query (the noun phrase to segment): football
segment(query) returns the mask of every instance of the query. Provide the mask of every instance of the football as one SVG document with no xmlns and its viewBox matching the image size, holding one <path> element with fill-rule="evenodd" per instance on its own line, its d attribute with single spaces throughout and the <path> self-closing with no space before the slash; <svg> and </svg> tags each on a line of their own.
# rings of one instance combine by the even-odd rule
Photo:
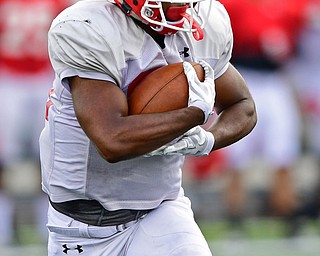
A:
<svg viewBox="0 0 320 256">
<path fill-rule="evenodd" d="M 138 84 L 136 84 L 128 96 L 129 115 L 140 114 L 165 112 L 178 109 L 183 108 L 188 106 L 189 88 L 186 76 L 185 76 L 183 68 L 183 62 L 172 64 L 170 64 L 159 68 L 146 75 Z M 200 63 L 190 62 L 194 68 L 200 81 L 204 81 L 204 71 Z"/>
</svg>

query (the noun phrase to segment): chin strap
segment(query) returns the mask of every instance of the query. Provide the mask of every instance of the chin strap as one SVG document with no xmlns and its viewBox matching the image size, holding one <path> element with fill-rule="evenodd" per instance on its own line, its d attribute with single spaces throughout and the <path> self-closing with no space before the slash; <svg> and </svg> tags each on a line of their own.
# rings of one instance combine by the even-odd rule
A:
<svg viewBox="0 0 320 256">
<path fill-rule="evenodd" d="M 192 33 L 194 38 L 198 41 L 202 40 L 204 37 L 204 33 L 203 31 L 197 22 L 193 19 L 192 20 L 191 28 L 197 30 L 193 32 Z M 191 22 L 191 18 L 189 14 L 185 13 L 184 12 L 183 17 L 186 18 L 188 21 L 190 25 Z"/>
<path fill-rule="evenodd" d="M 167 24 L 172 25 L 176 27 L 182 28 L 186 19 L 191 27 L 192 30 L 196 30 L 192 33 L 194 38 L 198 41 L 203 39 L 204 35 L 203 31 L 199 25 L 186 11 L 188 8 L 187 4 L 184 6 L 172 6 L 167 9 L 166 15 L 169 20 L 176 20 L 174 21 L 167 21 Z M 151 25 L 152 28 L 159 33 L 163 35 L 171 35 L 177 33 L 178 30 L 175 30 L 175 29 L 162 26 L 153 26 Z"/>
<path fill-rule="evenodd" d="M 152 28 L 154 30 L 160 34 L 165 35 L 171 35 L 176 33 L 179 31 L 174 29 L 162 26 L 161 27 L 157 26 L 153 26 L 152 24 L 149 24 Z M 197 31 L 192 32 L 193 37 L 198 41 L 202 40 L 204 37 L 204 33 L 200 26 L 193 20 L 191 27 Z M 181 21 L 173 22 L 166 22 L 170 25 L 173 25 L 178 27 L 182 27 L 184 23 L 184 19 L 179 20 Z M 184 17 L 185 18 L 188 20 L 189 24 L 191 19 L 189 14 L 185 14 Z"/>
<path fill-rule="evenodd" d="M 172 35 L 178 32 L 178 30 L 162 26 L 160 26 L 154 25 L 149 23 L 149 25 L 152 29 L 158 33 L 166 36 L 168 35 Z M 173 25 L 177 27 L 182 27 L 184 23 L 184 19 L 180 19 L 179 21 L 170 22 L 166 22 L 170 25 Z"/>
</svg>

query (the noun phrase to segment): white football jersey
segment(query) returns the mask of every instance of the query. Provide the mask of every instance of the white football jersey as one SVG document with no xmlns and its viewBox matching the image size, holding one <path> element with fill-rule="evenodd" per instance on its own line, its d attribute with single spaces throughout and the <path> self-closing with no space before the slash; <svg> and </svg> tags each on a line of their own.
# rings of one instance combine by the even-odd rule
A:
<svg viewBox="0 0 320 256">
<path fill-rule="evenodd" d="M 125 15 L 117 6 L 104 0 L 86 0 L 79 2 L 63 11 L 53 22 L 48 35 L 49 41 L 49 54 L 56 76 L 47 104 L 47 113 L 45 127 L 40 137 L 42 176 L 43 189 L 50 197 L 52 201 L 57 202 L 79 199 L 97 199 L 107 210 L 126 209 L 144 209 L 155 208 L 164 200 L 175 199 L 181 190 L 181 173 L 184 157 L 180 156 L 171 156 L 139 157 L 129 160 L 110 164 L 100 156 L 95 146 L 89 139 L 81 128 L 74 113 L 73 103 L 67 78 L 74 76 L 115 82 L 127 95 L 129 86 L 140 74 L 164 65 L 184 61 L 196 61 L 203 59 L 212 65 L 215 72 L 216 78 L 222 75 L 227 69 L 231 55 L 233 41 L 231 28 L 228 15 L 222 5 L 218 1 L 213 1 L 210 19 L 204 30 L 205 38 L 201 41 L 195 41 L 191 34 L 181 32 L 164 38 L 165 48 L 163 49 L 129 17 Z"/>
</svg>

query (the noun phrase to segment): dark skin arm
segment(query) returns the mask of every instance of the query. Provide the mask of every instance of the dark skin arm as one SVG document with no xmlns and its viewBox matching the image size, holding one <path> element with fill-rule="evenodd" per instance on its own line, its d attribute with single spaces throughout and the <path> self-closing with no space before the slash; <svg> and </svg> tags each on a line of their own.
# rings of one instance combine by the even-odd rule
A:
<svg viewBox="0 0 320 256">
<path fill-rule="evenodd" d="M 250 93 L 244 80 L 237 70 L 230 64 L 229 68 L 222 76 L 215 80 L 216 88 L 216 94 L 215 109 L 218 116 L 214 123 L 207 129 L 212 132 L 215 138 L 215 142 L 213 150 L 216 150 L 232 144 L 249 134 L 256 124 L 257 120 L 257 116 L 254 101 Z"/>
<path fill-rule="evenodd" d="M 165 113 L 138 115 L 128 116 L 128 107 L 126 97 L 119 87 L 112 83 L 105 81 L 86 79 L 74 77 L 70 79 L 70 86 L 73 99 L 75 112 L 78 120 L 82 128 L 89 138 L 94 142 L 102 156 L 109 162 L 115 162 L 127 159 L 150 152 L 171 141 L 196 125 L 201 125 L 204 119 L 204 115 L 200 109 L 193 107 L 185 108 Z M 234 142 L 249 132 L 253 127 L 255 123 L 255 113 L 253 101 L 241 77 L 231 66 L 223 76 L 216 80 L 216 111 L 221 114 L 217 120 L 210 129 L 214 134 L 216 141 L 214 149 L 218 149 Z"/>
<path fill-rule="evenodd" d="M 82 128 L 89 138 L 94 142 L 102 156 L 109 162 L 115 162 L 127 159 L 147 153 L 171 141 L 196 125 L 203 123 L 204 115 L 200 109 L 192 107 L 166 113 L 128 116 L 128 111 L 127 98 L 120 88 L 114 84 L 106 81 L 86 79 L 76 77 L 70 78 L 70 85 L 76 116 Z"/>
</svg>

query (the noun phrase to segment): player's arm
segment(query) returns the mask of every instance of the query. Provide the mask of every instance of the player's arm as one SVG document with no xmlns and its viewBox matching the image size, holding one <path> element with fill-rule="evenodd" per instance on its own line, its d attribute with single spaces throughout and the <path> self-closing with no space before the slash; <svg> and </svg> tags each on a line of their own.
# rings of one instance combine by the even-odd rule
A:
<svg viewBox="0 0 320 256">
<path fill-rule="evenodd" d="M 99 80 L 85 79 L 77 77 L 69 78 L 70 85 L 76 116 L 82 128 L 87 135 L 95 144 L 103 157 L 110 162 L 114 162 L 145 154 L 171 141 L 191 128 L 204 122 L 204 117 L 203 113 L 199 108 L 191 107 L 167 113 L 128 116 L 128 108 L 127 99 L 125 95 L 118 86 L 110 82 Z"/>
<path fill-rule="evenodd" d="M 239 140 L 248 134 L 254 127 L 257 120 L 254 102 L 243 78 L 231 64 L 226 72 L 222 76 L 215 80 L 216 95 L 215 108 L 218 116 L 214 123 L 208 128 L 208 132 L 198 125 L 187 132 L 174 144 L 166 145 L 147 154 L 147 156 L 158 155 L 171 155 L 175 154 L 188 155 L 196 155 L 198 156 L 207 155 L 212 151 L 229 145 Z"/>
<path fill-rule="evenodd" d="M 250 93 L 244 80 L 237 70 L 230 64 L 228 69 L 222 76 L 215 80 L 216 88 L 216 94 L 215 109 L 218 116 L 216 120 L 208 130 L 213 134 L 215 139 L 214 150 L 227 146 L 239 140 L 249 134 L 254 127 L 257 121 L 257 118 L 254 101 Z"/>
</svg>

